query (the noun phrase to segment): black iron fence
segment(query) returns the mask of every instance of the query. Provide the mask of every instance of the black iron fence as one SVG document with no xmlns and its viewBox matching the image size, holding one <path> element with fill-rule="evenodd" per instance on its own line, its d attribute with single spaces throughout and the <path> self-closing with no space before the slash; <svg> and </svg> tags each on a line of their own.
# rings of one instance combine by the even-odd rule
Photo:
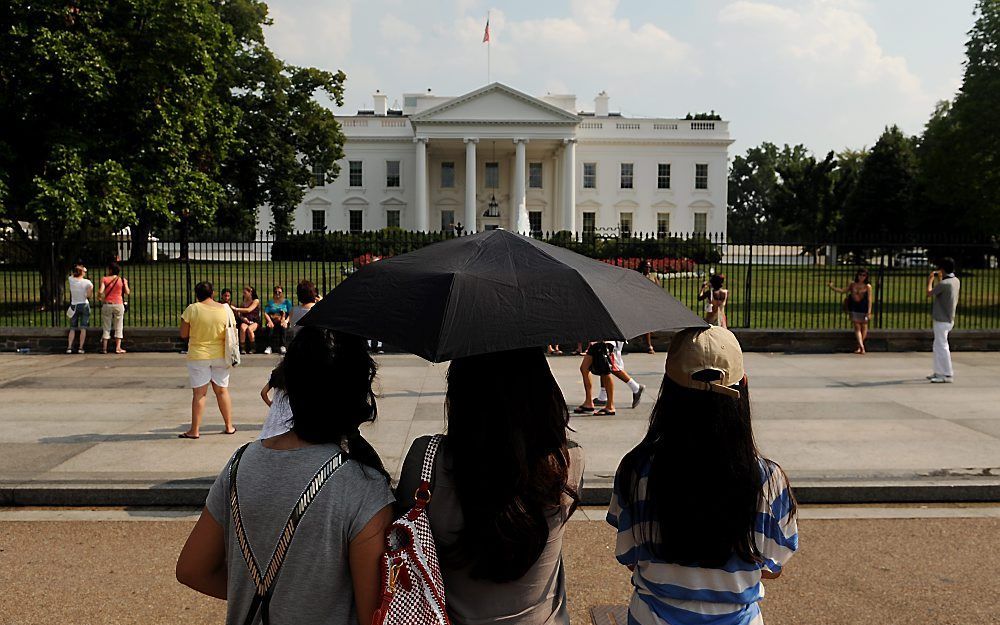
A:
<svg viewBox="0 0 1000 625">
<path fill-rule="evenodd" d="M 641 261 L 649 262 L 654 278 L 662 287 L 697 312 L 703 309 L 697 295 L 711 275 L 723 275 L 729 292 L 727 314 L 731 327 L 802 329 L 851 327 L 842 305 L 844 296 L 829 288 L 849 285 L 858 266 L 869 269 L 873 289 L 872 328 L 930 328 L 930 305 L 924 290 L 935 259 L 946 256 L 955 258 L 962 283 L 956 328 L 1000 329 L 1000 249 L 996 241 L 946 240 L 938 236 L 896 241 L 886 235 L 876 240 L 855 239 L 835 242 L 728 240 L 718 234 L 642 234 L 599 231 L 575 235 L 564 232 L 534 236 L 606 262 L 638 270 Z M 0 326 L 68 326 L 65 311 L 69 303 L 67 276 L 74 263 L 86 264 L 96 288 L 107 264 L 117 258 L 132 290 L 127 325 L 169 327 L 178 325 L 180 312 L 192 301 L 194 284 L 205 279 L 214 283 L 217 292 L 228 287 L 239 302 L 243 286 L 253 286 L 265 302 L 277 284 L 293 299 L 298 281 L 308 278 L 325 294 L 363 265 L 456 236 L 450 233 L 416 233 L 394 230 L 366 233 L 300 233 L 277 238 L 267 233 L 240 236 L 228 233 L 186 238 L 161 234 L 144 242 L 133 242 L 129 235 L 90 235 L 73 241 L 47 242 L 0 234 Z M 101 303 L 91 299 L 95 311 Z"/>
</svg>

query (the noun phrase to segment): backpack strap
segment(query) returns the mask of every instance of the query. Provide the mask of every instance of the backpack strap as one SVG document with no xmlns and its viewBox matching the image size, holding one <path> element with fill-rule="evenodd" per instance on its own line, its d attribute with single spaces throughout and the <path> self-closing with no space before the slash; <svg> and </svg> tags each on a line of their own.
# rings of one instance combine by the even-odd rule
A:
<svg viewBox="0 0 1000 625">
<path fill-rule="evenodd" d="M 431 497 L 431 486 L 433 479 L 434 465 L 437 452 L 443 439 L 443 434 L 437 434 L 431 437 L 425 452 L 420 477 L 420 483 L 414 495 L 415 506 L 426 506 Z"/>
<path fill-rule="evenodd" d="M 243 625 L 251 625 L 259 610 L 263 625 L 269 625 L 269 605 L 277 579 L 298 525 L 309 506 L 330 477 L 347 462 L 347 455 L 341 451 L 329 459 L 316 473 L 303 491 L 287 520 L 276 544 L 263 574 L 245 532 L 240 511 L 236 478 L 240 460 L 246 449 L 251 443 L 247 443 L 236 451 L 230 465 L 230 501 L 233 526 L 240 549 L 248 568 L 248 572 L 256 590 Z"/>
</svg>

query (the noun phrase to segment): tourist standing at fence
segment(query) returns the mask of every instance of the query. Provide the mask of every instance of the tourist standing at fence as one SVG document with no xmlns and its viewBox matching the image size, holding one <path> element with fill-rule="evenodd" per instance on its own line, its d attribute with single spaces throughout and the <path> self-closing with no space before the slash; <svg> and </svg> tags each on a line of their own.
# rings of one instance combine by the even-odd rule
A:
<svg viewBox="0 0 1000 625">
<path fill-rule="evenodd" d="M 273 291 L 273 298 L 269 300 L 263 311 L 263 317 L 268 336 L 268 345 L 265 349 L 264 354 L 270 354 L 274 351 L 278 351 L 282 354 L 286 353 L 285 340 L 285 333 L 288 326 L 292 307 L 291 301 L 286 298 L 282 286 L 276 285 Z"/>
<path fill-rule="evenodd" d="M 953 259 L 947 257 L 938 261 L 938 269 L 929 275 L 926 291 L 927 297 L 932 298 L 932 320 L 934 337 L 933 346 L 933 373 L 927 378 L 933 383 L 953 383 L 953 369 L 948 336 L 954 325 L 955 316 L 961 283 L 954 273 L 955 264 Z"/>
<path fill-rule="evenodd" d="M 656 278 L 652 273 L 652 268 L 651 264 L 647 259 L 643 259 L 640 263 L 638 270 L 641 274 L 659 287 L 659 283 Z M 655 352 L 652 342 L 652 333 L 646 333 L 645 338 L 647 353 L 654 354 Z"/>
<path fill-rule="evenodd" d="M 178 436 L 182 438 L 196 439 L 200 437 L 200 426 L 204 411 L 209 384 L 212 386 L 225 426 L 223 434 L 233 434 L 237 431 L 232 422 L 231 411 L 231 400 L 228 390 L 231 364 L 225 359 L 226 329 L 231 313 L 226 306 L 213 300 L 214 290 L 212 283 L 206 281 L 195 285 L 196 303 L 189 305 L 181 315 L 180 337 L 188 340 L 187 366 L 192 393 L 191 428 Z"/>
<path fill-rule="evenodd" d="M 541 349 L 523 349 L 454 359 L 448 369 L 446 402 L 447 433 L 434 460 L 428 514 L 441 565 L 449 615 L 454 623 L 515 623 L 523 625 L 564 625 L 569 623 L 562 549 L 565 526 L 579 499 L 584 469 L 583 449 L 567 439 L 568 416 L 565 400 Z M 431 437 L 420 437 L 411 446 L 402 467 L 396 495 L 402 509 L 410 509 L 421 479 L 421 468 Z M 508 373 L 518 372 L 518 393 L 509 392 Z"/>
<path fill-rule="evenodd" d="M 865 341 L 867 336 L 873 303 L 872 287 L 870 283 L 868 270 L 864 269 L 858 269 L 855 274 L 854 281 L 842 289 L 834 286 L 832 282 L 828 282 L 828 287 L 836 292 L 847 295 L 844 301 L 844 305 L 851 319 L 853 325 L 857 346 L 854 353 L 859 354 L 866 354 Z"/>
<path fill-rule="evenodd" d="M 728 290 L 724 288 L 725 274 L 713 274 L 708 281 L 702 284 L 698 297 L 699 301 L 706 301 L 705 308 L 705 320 L 712 325 L 727 328 L 728 322 L 725 310 L 728 298 Z"/>
<path fill-rule="evenodd" d="M 314 283 L 308 280 L 301 280 L 296 287 L 296 294 L 299 303 L 291 309 L 288 322 L 287 331 L 289 341 L 293 340 L 298 328 L 297 324 L 320 299 L 317 288 Z"/>
<path fill-rule="evenodd" d="M 261 303 L 254 286 L 246 285 L 242 291 L 242 306 L 231 308 L 238 317 L 241 352 L 246 353 L 255 353 L 255 332 L 260 328 Z"/>
<path fill-rule="evenodd" d="M 652 411 L 648 432 L 640 443 L 624 457 L 616 473 L 607 520 L 617 530 L 616 559 L 631 570 L 633 590 L 627 622 L 637 625 L 764 624 L 758 603 L 765 596 L 761 580 L 777 578 L 798 547 L 796 504 L 785 474 L 777 464 L 761 456 L 754 443 L 750 405 L 741 349 L 736 337 L 725 328 L 713 327 L 682 330 L 671 341 L 660 395 Z"/>
<path fill-rule="evenodd" d="M 107 266 L 106 274 L 101 280 L 98 294 L 103 303 L 101 311 L 102 325 L 102 334 L 101 353 L 108 353 L 108 343 L 113 332 L 115 337 L 114 344 L 114 353 L 121 354 L 127 353 L 122 347 L 125 304 L 125 297 L 132 293 L 127 279 L 120 275 L 121 271 L 120 266 L 114 262 Z"/>
<path fill-rule="evenodd" d="M 74 267 L 72 275 L 68 278 L 71 298 L 70 309 L 72 313 L 66 353 L 72 355 L 75 331 L 79 329 L 79 354 L 85 354 L 84 349 L 91 311 L 89 300 L 93 294 L 94 284 L 86 278 L 87 268 L 79 264 Z"/>
<path fill-rule="evenodd" d="M 328 625 L 370 624 L 381 597 L 379 567 L 385 544 L 385 532 L 391 522 L 394 499 L 387 474 L 375 449 L 359 434 L 359 426 L 376 420 L 375 399 L 371 386 L 377 369 L 360 339 L 311 327 L 303 329 L 290 346 L 286 357 L 288 392 L 293 418 L 291 432 L 247 444 L 227 462 L 209 492 L 203 512 L 181 552 L 176 568 L 177 579 L 196 591 L 228 601 L 226 623 L 322 623 Z M 337 384 L 337 402 L 332 407 L 325 392 L 333 380 Z"/>
</svg>

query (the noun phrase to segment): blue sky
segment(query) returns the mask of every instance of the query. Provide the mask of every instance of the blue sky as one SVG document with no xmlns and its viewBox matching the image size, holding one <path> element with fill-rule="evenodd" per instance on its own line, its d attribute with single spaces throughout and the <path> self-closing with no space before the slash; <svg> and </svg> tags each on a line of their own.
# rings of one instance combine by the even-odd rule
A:
<svg viewBox="0 0 1000 625">
<path fill-rule="evenodd" d="M 491 2 L 475 0 L 424 1 L 386 0 L 270 0 L 274 25 L 267 30 L 268 43 L 287 62 L 345 71 L 347 77 L 344 113 L 371 106 L 371 95 L 377 88 L 401 103 L 403 93 L 431 89 L 439 95 L 458 95 L 487 83 L 487 48 L 481 41 L 487 12 L 491 14 L 492 78 L 530 94 L 576 93 L 578 108 L 592 111 L 594 95 L 605 89 L 611 97 L 611 109 L 635 116 L 676 116 L 714 109 L 731 122 L 734 155 L 764 141 L 805 144 L 816 153 L 872 145 L 885 125 L 895 123 L 908 133 L 919 133 L 936 101 L 952 97 L 961 81 L 966 34 L 973 22 L 974 0 L 570 0 Z"/>
</svg>

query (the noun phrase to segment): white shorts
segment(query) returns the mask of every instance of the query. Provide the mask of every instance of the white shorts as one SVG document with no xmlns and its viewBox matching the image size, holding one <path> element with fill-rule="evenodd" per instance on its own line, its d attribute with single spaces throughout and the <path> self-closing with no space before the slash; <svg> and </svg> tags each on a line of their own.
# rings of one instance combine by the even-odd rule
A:
<svg viewBox="0 0 1000 625">
<path fill-rule="evenodd" d="M 225 359 L 212 359 L 210 360 L 189 360 L 187 364 L 189 375 L 191 388 L 199 388 L 208 385 L 210 381 L 217 386 L 223 388 L 228 387 L 230 374 L 230 369 L 227 365 Z"/>
</svg>

